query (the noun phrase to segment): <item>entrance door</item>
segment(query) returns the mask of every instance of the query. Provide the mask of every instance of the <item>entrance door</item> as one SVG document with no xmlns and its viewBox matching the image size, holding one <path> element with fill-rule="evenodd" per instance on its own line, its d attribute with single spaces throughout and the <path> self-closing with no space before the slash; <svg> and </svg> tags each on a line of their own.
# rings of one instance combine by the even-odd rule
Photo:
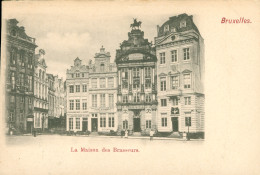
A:
<svg viewBox="0 0 260 175">
<path fill-rule="evenodd" d="M 174 132 L 175 132 L 179 131 L 178 124 L 178 117 L 172 117 L 172 128 Z"/>
<path fill-rule="evenodd" d="M 134 125 L 134 132 L 140 132 L 141 131 L 140 124 L 140 118 L 134 118 L 134 123 L 133 121 Z"/>
<path fill-rule="evenodd" d="M 91 121 L 91 127 L 92 125 L 91 131 L 93 132 L 97 132 L 98 127 L 97 122 L 98 124 L 97 119 L 98 118 L 92 118 Z"/>
<path fill-rule="evenodd" d="M 82 131 L 85 132 L 88 130 L 88 121 L 83 121 L 82 126 Z"/>
<path fill-rule="evenodd" d="M 26 127 L 27 133 L 32 133 L 33 122 L 27 122 L 27 129 Z"/>
</svg>

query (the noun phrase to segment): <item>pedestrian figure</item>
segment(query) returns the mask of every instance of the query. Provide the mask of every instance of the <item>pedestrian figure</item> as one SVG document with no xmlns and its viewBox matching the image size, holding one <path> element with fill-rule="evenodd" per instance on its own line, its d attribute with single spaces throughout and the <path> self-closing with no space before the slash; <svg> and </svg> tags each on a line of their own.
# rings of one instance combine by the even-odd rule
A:
<svg viewBox="0 0 260 175">
<path fill-rule="evenodd" d="M 150 130 L 150 141 L 153 140 L 154 131 Z"/>
<path fill-rule="evenodd" d="M 184 130 L 183 136 L 183 140 L 187 140 L 187 134 Z"/>
<path fill-rule="evenodd" d="M 125 130 L 125 138 L 128 138 L 128 132 L 129 131 Z"/>
</svg>

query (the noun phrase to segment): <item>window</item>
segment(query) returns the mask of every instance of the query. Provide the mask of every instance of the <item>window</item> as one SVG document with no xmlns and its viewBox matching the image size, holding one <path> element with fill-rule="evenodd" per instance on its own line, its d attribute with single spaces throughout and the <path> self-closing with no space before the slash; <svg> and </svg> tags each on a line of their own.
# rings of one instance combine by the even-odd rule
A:
<svg viewBox="0 0 260 175">
<path fill-rule="evenodd" d="M 184 76 L 184 88 L 186 89 L 191 88 L 191 74 L 186 74 L 182 75 Z"/>
<path fill-rule="evenodd" d="M 179 98 L 175 97 L 173 99 L 173 106 L 178 106 L 178 99 Z"/>
<path fill-rule="evenodd" d="M 123 122 L 123 129 L 128 129 L 128 121 L 126 120 L 124 121 Z"/>
<path fill-rule="evenodd" d="M 128 103 L 128 95 L 122 95 L 123 99 L 123 103 Z"/>
<path fill-rule="evenodd" d="M 151 120 L 146 120 L 146 129 L 150 129 L 151 127 Z"/>
<path fill-rule="evenodd" d="M 100 65 L 100 71 L 103 72 L 104 72 L 105 67 L 103 63 Z"/>
<path fill-rule="evenodd" d="M 176 28 L 175 27 L 171 27 L 171 32 L 176 32 Z"/>
<path fill-rule="evenodd" d="M 167 114 L 161 114 L 161 123 L 162 127 L 167 127 Z"/>
<path fill-rule="evenodd" d="M 172 52 L 171 50 L 171 54 L 172 62 L 177 62 L 177 50 L 173 50 Z"/>
<path fill-rule="evenodd" d="M 80 100 L 76 100 L 76 110 L 80 110 Z"/>
<path fill-rule="evenodd" d="M 113 77 L 109 77 L 108 80 L 108 86 L 109 88 L 113 88 L 114 86 L 114 78 Z"/>
<path fill-rule="evenodd" d="M 83 110 L 87 110 L 87 100 L 82 100 L 82 108 Z"/>
<path fill-rule="evenodd" d="M 20 80 L 19 78 L 20 86 L 24 86 L 24 74 L 22 73 L 19 74 Z"/>
<path fill-rule="evenodd" d="M 164 28 L 165 33 L 167 31 L 169 31 L 169 25 L 165 25 Z"/>
<path fill-rule="evenodd" d="M 76 85 L 76 92 L 80 92 L 80 85 Z"/>
<path fill-rule="evenodd" d="M 28 86 L 29 91 L 32 91 L 32 76 L 29 75 L 28 78 L 28 85 L 29 87 Z"/>
<path fill-rule="evenodd" d="M 32 104 L 32 98 L 28 98 L 28 103 L 31 104 Z"/>
<path fill-rule="evenodd" d="M 74 86 L 72 85 L 69 86 L 69 91 L 70 93 L 74 93 Z"/>
<path fill-rule="evenodd" d="M 28 68 L 32 68 L 32 55 L 30 54 L 28 58 Z"/>
<path fill-rule="evenodd" d="M 189 60 L 190 58 L 190 53 L 188 52 L 190 52 L 189 48 L 185 48 L 183 49 L 184 55 L 184 60 Z"/>
<path fill-rule="evenodd" d="M 91 78 L 91 87 L 93 88 L 97 88 L 97 78 L 93 78 L 92 80 Z"/>
<path fill-rule="evenodd" d="M 186 27 L 186 21 L 181 21 L 180 24 L 180 28 Z"/>
<path fill-rule="evenodd" d="M 105 94 L 100 94 L 100 103 L 101 107 L 105 107 L 106 106 L 105 99 Z"/>
<path fill-rule="evenodd" d="M 101 113 L 100 116 L 100 127 L 106 127 L 106 114 L 105 113 Z"/>
<path fill-rule="evenodd" d="M 145 88 L 147 89 L 151 88 L 151 68 L 150 67 L 146 67 L 144 68 L 145 72 Z"/>
<path fill-rule="evenodd" d="M 104 78 L 100 78 L 100 88 L 105 88 L 106 86 L 106 79 Z"/>
<path fill-rule="evenodd" d="M 12 89 L 15 89 L 15 72 L 12 72 L 11 75 L 11 83 Z"/>
<path fill-rule="evenodd" d="M 83 85 L 82 86 L 82 90 L 83 92 L 87 92 L 87 85 L 85 84 Z"/>
<path fill-rule="evenodd" d="M 134 93 L 134 102 L 140 102 L 140 94 L 138 93 Z"/>
<path fill-rule="evenodd" d="M 114 107 L 114 94 L 109 94 L 109 107 L 112 108 Z"/>
<path fill-rule="evenodd" d="M 140 73 L 139 68 L 133 68 L 133 87 L 134 89 L 138 89 L 140 86 Z"/>
<path fill-rule="evenodd" d="M 191 105 L 191 97 L 184 97 L 185 103 L 185 105 Z"/>
<path fill-rule="evenodd" d="M 161 99 L 161 106 L 167 106 L 167 99 Z"/>
<path fill-rule="evenodd" d="M 21 99 L 21 101 L 19 102 L 24 103 L 24 97 L 21 97 L 20 101 Z"/>
<path fill-rule="evenodd" d="M 92 96 L 92 107 L 97 107 L 97 96 L 98 95 L 94 94 Z"/>
<path fill-rule="evenodd" d="M 16 55 L 15 50 L 12 50 L 10 53 L 10 58 L 11 64 L 15 65 L 16 63 Z"/>
<path fill-rule="evenodd" d="M 76 118 L 76 129 L 80 129 L 80 118 Z"/>
<path fill-rule="evenodd" d="M 115 124 L 114 118 L 114 114 L 113 113 L 109 113 L 108 115 L 109 119 L 109 127 L 114 127 L 114 122 Z"/>
<path fill-rule="evenodd" d="M 82 77 L 84 77 L 84 73 L 82 73 Z"/>
<path fill-rule="evenodd" d="M 80 73 L 76 73 L 76 76 L 77 78 L 80 77 Z"/>
<path fill-rule="evenodd" d="M 10 102 L 13 103 L 15 102 L 15 98 L 12 94 L 10 97 Z"/>
<path fill-rule="evenodd" d="M 71 74 L 71 77 L 74 78 L 74 74 Z"/>
<path fill-rule="evenodd" d="M 122 68 L 122 87 L 123 89 L 127 89 L 128 87 L 128 69 L 124 68 L 123 70 Z"/>
<path fill-rule="evenodd" d="M 185 113 L 185 126 L 191 126 L 191 113 Z"/>
<path fill-rule="evenodd" d="M 91 117 L 97 117 L 97 114 L 95 113 L 91 115 L 93 116 Z"/>
<path fill-rule="evenodd" d="M 160 56 L 160 64 L 165 64 L 165 52 L 163 52 L 159 54 Z"/>
<path fill-rule="evenodd" d="M 69 118 L 69 130 L 73 130 L 73 118 Z"/>
<path fill-rule="evenodd" d="M 149 102 L 148 103 L 152 101 L 151 96 L 151 94 L 145 94 L 145 102 Z"/>
<path fill-rule="evenodd" d="M 74 110 L 74 100 L 69 100 L 70 104 L 70 110 Z"/>
<path fill-rule="evenodd" d="M 24 52 L 22 51 L 21 50 L 20 55 L 21 66 L 24 67 L 25 60 L 23 59 L 25 59 L 24 56 Z"/>
<path fill-rule="evenodd" d="M 172 76 L 171 78 L 172 82 L 171 80 L 172 84 L 172 89 L 175 89 L 175 91 L 178 87 L 178 76 Z"/>
<path fill-rule="evenodd" d="M 41 125 L 41 120 L 40 115 L 41 114 L 37 113 L 36 114 L 35 127 L 39 128 Z"/>
<path fill-rule="evenodd" d="M 166 91 L 166 77 L 162 77 L 160 80 L 161 90 L 162 91 Z"/>
</svg>

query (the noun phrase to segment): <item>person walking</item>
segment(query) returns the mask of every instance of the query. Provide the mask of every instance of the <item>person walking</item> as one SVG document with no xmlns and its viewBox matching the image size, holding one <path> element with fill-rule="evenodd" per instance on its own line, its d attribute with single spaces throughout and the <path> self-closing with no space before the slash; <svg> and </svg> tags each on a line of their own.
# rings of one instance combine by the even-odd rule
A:
<svg viewBox="0 0 260 175">
<path fill-rule="evenodd" d="M 128 130 L 125 130 L 125 138 L 128 138 Z"/>
<path fill-rule="evenodd" d="M 150 141 L 153 140 L 154 131 L 151 129 L 150 132 Z"/>
</svg>

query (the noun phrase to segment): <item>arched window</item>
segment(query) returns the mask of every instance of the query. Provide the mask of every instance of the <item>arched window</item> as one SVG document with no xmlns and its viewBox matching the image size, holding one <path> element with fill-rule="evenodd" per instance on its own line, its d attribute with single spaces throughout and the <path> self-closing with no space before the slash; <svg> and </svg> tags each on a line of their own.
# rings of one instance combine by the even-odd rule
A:
<svg viewBox="0 0 260 175">
<path fill-rule="evenodd" d="M 104 72 L 104 67 L 105 67 L 103 62 L 100 66 L 100 71 L 103 72 Z"/>
</svg>

